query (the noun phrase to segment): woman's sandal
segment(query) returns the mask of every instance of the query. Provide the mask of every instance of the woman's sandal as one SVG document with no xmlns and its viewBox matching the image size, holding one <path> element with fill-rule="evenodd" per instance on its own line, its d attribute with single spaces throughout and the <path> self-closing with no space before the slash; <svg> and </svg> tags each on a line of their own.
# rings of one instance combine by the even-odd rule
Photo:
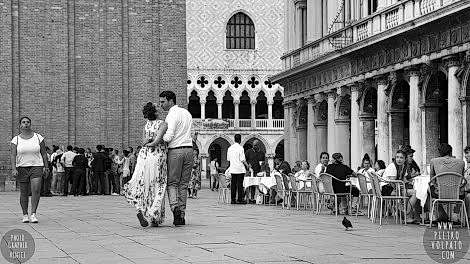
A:
<svg viewBox="0 0 470 264">
<path fill-rule="evenodd" d="M 141 211 L 140 210 L 137 214 L 137 217 L 139 221 L 141 226 L 143 227 L 147 227 L 149 224 L 148 222 L 143 215 Z"/>
</svg>

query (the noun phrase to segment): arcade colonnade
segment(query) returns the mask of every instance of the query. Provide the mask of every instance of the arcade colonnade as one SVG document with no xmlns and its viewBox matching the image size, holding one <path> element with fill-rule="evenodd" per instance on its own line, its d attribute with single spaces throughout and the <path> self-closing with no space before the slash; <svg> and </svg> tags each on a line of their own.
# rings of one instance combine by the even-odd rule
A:
<svg viewBox="0 0 470 264">
<path fill-rule="evenodd" d="M 453 148 L 453 155 L 460 159 L 463 157 L 463 149 L 468 143 L 468 127 L 469 123 L 467 81 L 469 73 L 468 62 L 470 58 L 470 52 L 454 54 L 424 63 L 410 65 L 384 74 L 364 76 L 337 88 L 318 93 L 314 93 L 302 99 L 284 101 L 285 129 L 285 156 L 288 161 L 307 160 L 317 164 L 321 152 L 325 151 L 330 153 L 339 152 L 343 154 L 345 163 L 356 169 L 360 164 L 365 152 L 374 160 L 383 160 L 387 164 L 391 162 L 395 152 L 401 145 L 408 144 L 415 150 L 414 158 L 421 168 L 428 168 L 431 159 L 439 155 L 437 148 L 440 142 L 449 143 Z"/>
</svg>

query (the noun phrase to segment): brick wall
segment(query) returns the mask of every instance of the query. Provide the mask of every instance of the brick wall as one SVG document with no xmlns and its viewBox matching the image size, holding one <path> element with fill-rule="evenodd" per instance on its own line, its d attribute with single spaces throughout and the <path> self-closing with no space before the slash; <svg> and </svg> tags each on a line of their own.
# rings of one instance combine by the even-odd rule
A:
<svg viewBox="0 0 470 264">
<path fill-rule="evenodd" d="M 47 145 L 64 145 L 71 144 L 86 147 L 92 147 L 99 143 L 118 148 L 137 145 L 140 140 L 143 123 L 141 108 L 148 101 L 158 102 L 158 93 L 165 89 L 176 91 L 178 104 L 186 105 L 186 43 L 185 0 L 179 0 L 41 0 L 0 0 L 0 110 L 2 114 L 0 118 L 0 190 L 3 189 L 5 177 L 10 174 L 9 155 L 9 140 L 18 132 L 17 123 L 20 116 L 26 115 L 32 118 L 34 129 L 45 136 Z"/>
</svg>

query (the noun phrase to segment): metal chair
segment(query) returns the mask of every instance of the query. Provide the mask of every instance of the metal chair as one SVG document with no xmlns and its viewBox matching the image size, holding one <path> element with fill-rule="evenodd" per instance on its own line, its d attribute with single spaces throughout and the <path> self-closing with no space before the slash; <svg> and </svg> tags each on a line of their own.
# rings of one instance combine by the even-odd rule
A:
<svg viewBox="0 0 470 264">
<path fill-rule="evenodd" d="M 370 177 L 372 184 L 373 189 L 372 210 L 371 216 L 372 222 L 375 222 L 376 216 L 377 211 L 380 207 L 379 216 L 379 224 L 382 225 L 383 208 L 384 202 L 391 201 L 393 206 L 394 201 L 396 204 L 395 209 L 396 207 L 395 216 L 396 221 L 397 223 L 399 218 L 401 222 L 401 212 L 400 207 L 398 202 L 403 201 L 404 223 L 406 226 L 406 209 L 408 197 L 402 195 L 405 185 L 403 181 L 394 180 L 392 181 L 387 181 L 382 179 L 375 173 L 370 173 Z M 386 183 L 390 183 L 394 184 L 398 187 L 396 188 L 397 192 L 395 196 L 383 196 L 381 190 L 380 183 L 381 181 Z M 379 208 L 377 203 L 377 202 L 381 203 Z"/>
<path fill-rule="evenodd" d="M 448 172 L 444 173 L 441 173 L 435 176 L 430 179 L 430 184 L 435 180 L 437 183 L 438 198 L 436 199 L 432 198 L 430 187 L 428 191 L 431 203 L 430 221 L 429 226 L 430 228 L 432 225 L 432 219 L 434 211 L 435 204 L 439 202 L 448 203 L 448 211 L 450 214 L 450 204 L 454 203 L 461 204 L 460 217 L 461 219 L 463 210 L 464 214 L 467 229 L 470 229 L 468 219 L 468 215 L 466 209 L 464 200 L 459 199 L 460 187 L 464 186 L 467 182 L 465 178 L 460 174 L 452 172 Z M 461 220 L 461 227 L 463 223 Z"/>
<path fill-rule="evenodd" d="M 359 185 L 360 196 L 359 197 L 359 201 L 357 205 L 356 212 L 356 218 L 358 215 L 359 208 L 363 197 L 367 198 L 367 216 L 369 219 L 370 215 L 370 207 L 373 194 L 370 194 L 368 191 L 367 183 L 370 183 L 370 181 L 368 181 L 365 175 L 361 173 L 357 173 L 356 175 L 358 179 Z"/>
<path fill-rule="evenodd" d="M 218 201 L 220 204 L 221 198 L 224 203 L 229 203 L 230 201 L 230 190 L 227 186 L 225 175 L 221 173 L 219 173 L 218 176 L 219 185 L 218 196 Z"/>
<path fill-rule="evenodd" d="M 283 201 L 281 204 L 282 208 L 284 208 L 284 202 L 287 198 L 286 197 L 287 192 L 286 191 L 284 184 L 283 185 L 282 175 L 276 173 L 275 175 L 274 173 L 275 180 L 276 178 L 277 193 L 281 198 L 282 196 Z"/>
<path fill-rule="evenodd" d="M 319 177 L 323 184 L 325 190 L 321 197 L 328 197 L 333 196 L 334 198 L 334 209 L 336 217 L 338 214 L 338 209 L 337 211 L 338 203 L 338 197 L 344 197 L 348 199 L 349 201 L 348 205 L 349 209 L 350 212 L 351 206 L 352 208 L 351 203 L 352 197 L 351 192 L 351 188 L 350 188 L 348 193 L 335 193 L 332 185 L 333 179 L 337 181 L 346 183 L 350 183 L 350 181 L 348 180 L 341 180 L 328 173 L 321 173 Z M 323 203 L 320 203 L 320 211 L 321 211 Z"/>
<path fill-rule="evenodd" d="M 295 194 L 296 196 L 296 210 L 299 210 L 300 205 L 304 199 L 305 196 L 307 201 L 309 201 L 309 198 L 311 194 L 312 196 L 312 192 L 311 188 L 307 188 L 307 182 L 310 182 L 308 181 L 304 181 L 296 179 L 294 175 L 290 175 L 289 177 L 292 189 L 291 194 Z M 304 184 L 304 188 L 300 188 L 299 186 L 299 182 L 303 182 Z M 310 200 L 310 204 L 311 208 L 313 208 L 313 204 L 311 198 Z M 307 204 L 306 202 L 304 207 L 305 209 L 307 208 Z"/>
</svg>

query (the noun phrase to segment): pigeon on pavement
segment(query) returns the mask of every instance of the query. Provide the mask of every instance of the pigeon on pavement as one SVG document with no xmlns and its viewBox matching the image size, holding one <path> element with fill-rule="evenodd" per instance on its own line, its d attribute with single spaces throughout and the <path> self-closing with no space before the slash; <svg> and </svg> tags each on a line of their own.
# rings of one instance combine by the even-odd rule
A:
<svg viewBox="0 0 470 264">
<path fill-rule="evenodd" d="M 351 222 L 345 217 L 344 218 L 342 221 L 342 225 L 346 228 L 346 231 L 348 231 L 350 227 L 351 228 L 353 227 Z"/>
</svg>

